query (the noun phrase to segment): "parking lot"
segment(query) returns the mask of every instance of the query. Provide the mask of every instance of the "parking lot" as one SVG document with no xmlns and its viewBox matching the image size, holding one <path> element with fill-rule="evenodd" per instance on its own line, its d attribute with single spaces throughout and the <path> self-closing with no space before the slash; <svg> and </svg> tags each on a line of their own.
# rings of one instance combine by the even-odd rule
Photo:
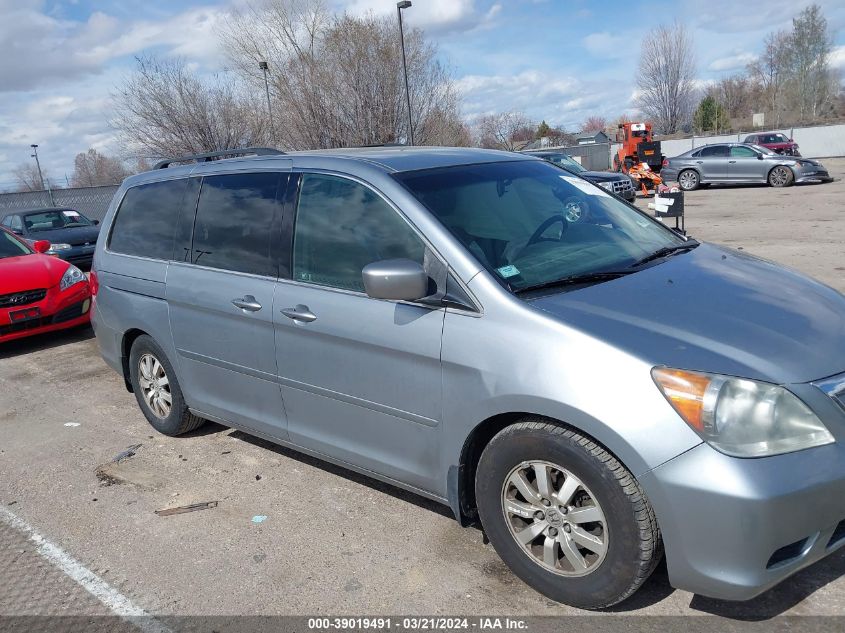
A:
<svg viewBox="0 0 845 633">
<path fill-rule="evenodd" d="M 475 528 L 461 529 L 446 508 L 378 482 L 211 423 L 182 439 L 154 434 L 122 380 L 100 358 L 92 331 L 85 329 L 10 343 L 0 348 L 0 513 L 0 570 L 0 614 L 100 614 L 105 607 L 40 556 L 26 530 L 35 530 L 139 609 L 161 615 L 309 614 L 358 615 L 401 614 L 559 615 L 584 613 L 547 600 L 515 578 Z M 845 159 L 825 159 L 834 183 L 778 189 L 757 186 L 711 187 L 686 194 L 686 229 L 696 238 L 735 247 L 795 268 L 845 293 L 845 210 Z M 845 552 L 841 551 L 749 603 L 723 603 L 670 588 L 663 565 L 635 597 L 614 609 L 614 614 L 663 615 L 713 615 L 736 619 L 767 619 L 784 615 L 845 615 Z M 216 501 L 203 511 L 160 517 L 156 509 Z M 113 462 L 117 455 L 136 444 L 135 455 Z"/>
</svg>

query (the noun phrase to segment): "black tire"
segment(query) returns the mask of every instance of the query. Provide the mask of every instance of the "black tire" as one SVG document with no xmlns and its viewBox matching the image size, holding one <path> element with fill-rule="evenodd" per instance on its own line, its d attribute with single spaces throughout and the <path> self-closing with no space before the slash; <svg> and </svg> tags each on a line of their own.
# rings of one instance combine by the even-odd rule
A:
<svg viewBox="0 0 845 633">
<path fill-rule="evenodd" d="M 678 175 L 679 188 L 685 191 L 691 191 L 696 189 L 701 185 L 699 173 L 693 169 L 684 169 Z"/>
<path fill-rule="evenodd" d="M 770 170 L 767 179 L 768 184 L 773 187 L 787 187 L 794 184 L 794 174 L 788 166 L 782 165 L 777 165 Z"/>
<path fill-rule="evenodd" d="M 516 575 L 533 588 L 553 600 L 584 609 L 607 608 L 628 598 L 647 580 L 662 557 L 663 547 L 654 513 L 637 481 L 619 461 L 596 443 L 571 429 L 539 417 L 527 417 L 498 433 L 485 448 L 480 459 L 476 476 L 476 496 L 479 515 L 484 530 L 497 553 Z M 560 465 L 577 478 L 594 498 L 604 515 L 604 524 L 600 529 L 606 544 L 605 556 L 585 576 L 563 575 L 546 568 L 518 543 L 504 511 L 504 494 L 509 476 L 526 462 L 535 460 Z M 565 521 L 561 529 L 570 532 Z M 537 538 L 548 539 L 543 532 Z"/>
<path fill-rule="evenodd" d="M 148 421 L 158 432 L 170 436 L 178 436 L 196 429 L 205 423 L 204 419 L 191 413 L 186 405 L 177 379 L 175 370 L 161 347 L 149 335 L 141 335 L 133 343 L 130 353 L 129 361 L 130 379 L 137 402 Z M 163 417 L 159 415 L 145 398 L 144 393 L 140 380 L 140 361 L 146 356 L 151 356 L 160 363 L 168 382 L 167 388 L 171 399 L 169 413 Z"/>
</svg>

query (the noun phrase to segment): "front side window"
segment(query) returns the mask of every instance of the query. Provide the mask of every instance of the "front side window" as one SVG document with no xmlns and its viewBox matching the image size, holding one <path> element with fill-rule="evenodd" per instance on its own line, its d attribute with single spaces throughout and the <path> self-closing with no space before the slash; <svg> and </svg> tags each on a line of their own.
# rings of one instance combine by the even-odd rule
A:
<svg viewBox="0 0 845 633">
<path fill-rule="evenodd" d="M 32 251 L 23 243 L 11 235 L 4 231 L 0 231 L 0 259 L 11 257 L 21 256 L 31 254 Z"/>
<path fill-rule="evenodd" d="M 279 204 L 277 200 L 279 186 L 282 179 L 279 172 L 261 172 L 257 173 L 233 174 L 205 177 L 202 182 L 194 227 L 192 250 L 192 263 L 232 271 L 275 277 L 279 273 L 273 248 L 276 242 L 273 238 Z"/>
<path fill-rule="evenodd" d="M 410 259 L 422 264 L 425 252 L 425 244 L 401 216 L 386 202 L 368 187 L 344 178 L 319 174 L 303 174 L 294 229 L 293 279 L 310 283 L 359 292 L 363 292 L 362 268 L 371 263 L 389 259 Z"/>
<path fill-rule="evenodd" d="M 114 219 L 109 242 L 109 249 L 116 253 L 166 260 L 173 258 L 174 230 L 178 222 L 185 192 L 187 188 L 187 178 L 144 184 L 128 189 Z"/>
<path fill-rule="evenodd" d="M 758 154 L 753 150 L 747 147 L 739 146 L 732 146 L 729 154 L 733 157 L 755 158 Z"/>
<path fill-rule="evenodd" d="M 450 167 L 400 173 L 395 175 L 487 269 L 515 291 L 560 280 L 567 277 L 625 268 L 661 249 L 683 244 L 684 240 L 660 223 L 635 210 L 596 186 L 544 162 L 534 161 L 514 161 Z"/>
<path fill-rule="evenodd" d="M 23 221 L 26 226 L 28 232 L 33 233 L 37 232 L 86 226 L 90 226 L 93 224 L 89 220 L 77 211 L 70 209 L 63 209 L 59 210 L 53 210 L 36 213 L 32 213 L 25 215 Z"/>
</svg>

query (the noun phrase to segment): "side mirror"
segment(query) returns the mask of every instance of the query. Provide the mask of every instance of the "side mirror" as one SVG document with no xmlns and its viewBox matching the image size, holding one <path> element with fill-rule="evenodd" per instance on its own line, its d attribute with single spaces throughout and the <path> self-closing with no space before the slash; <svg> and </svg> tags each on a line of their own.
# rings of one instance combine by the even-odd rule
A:
<svg viewBox="0 0 845 633">
<path fill-rule="evenodd" d="M 369 264 L 363 268 L 362 273 L 363 281 L 366 293 L 372 298 L 393 300 L 416 301 L 429 295 L 429 278 L 421 264 L 407 259 L 393 259 L 380 261 Z"/>
<path fill-rule="evenodd" d="M 94 226 L 96 226 L 100 224 L 100 221 L 96 219 L 95 219 L 91 221 Z"/>
<path fill-rule="evenodd" d="M 33 249 L 38 253 L 42 254 L 47 252 L 51 247 L 51 243 L 47 240 L 38 240 L 33 243 Z"/>
<path fill-rule="evenodd" d="M 764 156 L 763 155 L 758 153 L 756 156 L 758 160 L 763 160 Z"/>
</svg>

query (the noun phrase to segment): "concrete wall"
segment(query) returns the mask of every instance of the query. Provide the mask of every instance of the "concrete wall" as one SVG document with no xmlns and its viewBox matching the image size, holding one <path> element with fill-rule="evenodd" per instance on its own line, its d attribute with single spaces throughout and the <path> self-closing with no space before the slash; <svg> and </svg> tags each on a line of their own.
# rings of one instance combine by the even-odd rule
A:
<svg viewBox="0 0 845 633">
<path fill-rule="evenodd" d="M 819 158 L 839 156 L 845 156 L 845 124 L 838 125 L 786 128 L 768 128 L 764 131 L 780 132 L 793 139 L 799 146 L 799 150 L 803 157 Z M 706 144 L 722 142 L 742 142 L 750 132 L 746 131 L 735 134 L 689 138 L 685 139 L 661 140 L 663 154 L 670 158 L 685 152 L 694 147 L 698 147 Z"/>
</svg>

